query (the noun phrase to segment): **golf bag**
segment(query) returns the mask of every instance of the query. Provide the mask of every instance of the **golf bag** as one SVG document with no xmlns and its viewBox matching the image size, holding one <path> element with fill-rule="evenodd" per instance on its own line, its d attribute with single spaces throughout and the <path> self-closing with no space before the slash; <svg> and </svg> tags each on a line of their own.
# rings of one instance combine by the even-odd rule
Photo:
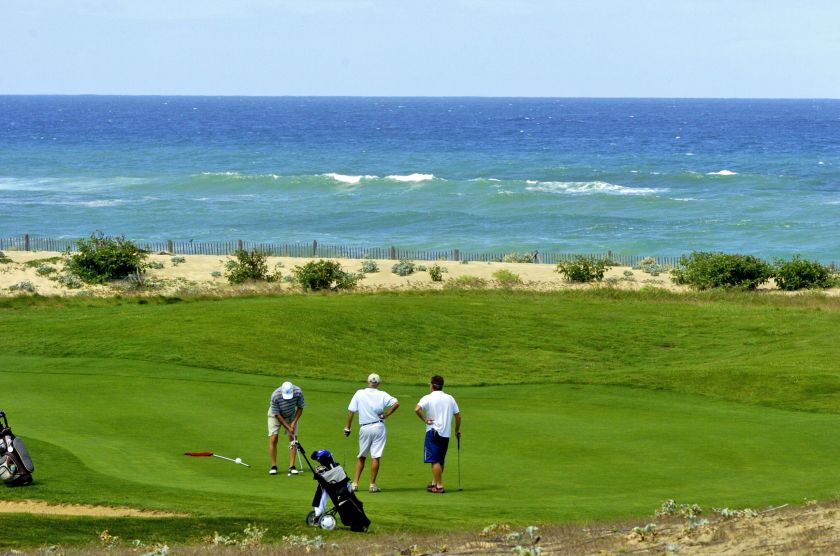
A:
<svg viewBox="0 0 840 556">
<path fill-rule="evenodd" d="M 358 498 L 350 485 L 350 481 L 342 467 L 334 461 L 329 451 L 322 449 L 312 454 L 312 458 L 319 463 L 319 467 L 314 468 L 302 447 L 298 443 L 298 450 L 303 456 L 313 473 L 314 478 L 318 483 L 312 503 L 313 510 L 307 515 L 307 523 L 311 526 L 320 527 L 326 529 L 334 529 L 336 521 L 334 514 L 338 514 L 343 525 L 349 527 L 352 531 L 361 532 L 366 531 L 371 523 L 363 509 L 363 504 Z M 328 499 L 332 501 L 333 507 L 330 511 L 326 509 Z"/>
<path fill-rule="evenodd" d="M 30 485 L 33 480 L 34 465 L 22 439 L 16 437 L 9 426 L 7 418 L 4 412 L 0 411 L 0 479 L 9 487 Z"/>
</svg>

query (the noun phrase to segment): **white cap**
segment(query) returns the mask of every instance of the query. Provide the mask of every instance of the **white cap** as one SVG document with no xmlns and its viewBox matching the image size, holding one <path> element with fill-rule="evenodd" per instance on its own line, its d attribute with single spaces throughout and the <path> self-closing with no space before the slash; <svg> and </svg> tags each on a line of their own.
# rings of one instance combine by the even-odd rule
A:
<svg viewBox="0 0 840 556">
<path fill-rule="evenodd" d="M 281 386 L 281 390 L 282 398 L 286 400 L 292 399 L 294 394 L 294 385 L 290 382 L 286 381 Z"/>
<path fill-rule="evenodd" d="M 379 384 L 381 381 L 380 376 L 376 373 L 371 373 L 368 377 L 367 381 L 370 383 L 375 384 Z"/>
</svg>

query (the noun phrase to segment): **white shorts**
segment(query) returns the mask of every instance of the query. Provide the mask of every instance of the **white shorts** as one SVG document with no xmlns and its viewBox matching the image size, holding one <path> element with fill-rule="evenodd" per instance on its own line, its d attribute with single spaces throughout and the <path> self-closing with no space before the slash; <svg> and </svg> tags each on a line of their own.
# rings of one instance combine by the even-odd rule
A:
<svg viewBox="0 0 840 556">
<path fill-rule="evenodd" d="M 386 429 L 384 423 L 380 422 L 363 426 L 359 428 L 359 452 L 358 457 L 366 457 L 369 455 L 373 458 L 381 458 L 386 442 Z"/>
<path fill-rule="evenodd" d="M 268 436 L 270 437 L 275 435 L 279 435 L 280 430 L 281 431 L 288 436 L 288 432 L 286 428 L 281 425 L 279 420 L 274 416 L 269 416 L 267 421 L 268 429 Z M 295 436 L 298 436 L 299 422 L 295 427 Z"/>
</svg>

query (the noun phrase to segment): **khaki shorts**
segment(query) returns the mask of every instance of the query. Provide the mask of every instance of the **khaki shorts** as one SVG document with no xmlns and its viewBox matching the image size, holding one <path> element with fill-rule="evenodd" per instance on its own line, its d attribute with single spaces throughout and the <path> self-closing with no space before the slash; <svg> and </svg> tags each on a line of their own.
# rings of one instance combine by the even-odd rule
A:
<svg viewBox="0 0 840 556">
<path fill-rule="evenodd" d="M 286 435 L 288 436 L 288 432 L 286 428 L 282 426 L 279 420 L 274 416 L 269 416 L 267 421 L 268 431 L 268 436 L 271 437 L 277 435 L 282 431 Z M 299 422 L 295 427 L 295 436 L 298 436 Z"/>
</svg>

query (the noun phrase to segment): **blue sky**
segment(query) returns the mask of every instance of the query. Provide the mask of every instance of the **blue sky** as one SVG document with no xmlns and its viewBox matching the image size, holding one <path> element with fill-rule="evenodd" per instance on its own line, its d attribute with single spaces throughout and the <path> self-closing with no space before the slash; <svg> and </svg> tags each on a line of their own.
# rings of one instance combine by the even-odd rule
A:
<svg viewBox="0 0 840 556">
<path fill-rule="evenodd" d="M 833 0 L 359 0 L 0 0 L 0 94 L 137 94 L 471 96 L 840 98 L 840 2 Z"/>
</svg>

